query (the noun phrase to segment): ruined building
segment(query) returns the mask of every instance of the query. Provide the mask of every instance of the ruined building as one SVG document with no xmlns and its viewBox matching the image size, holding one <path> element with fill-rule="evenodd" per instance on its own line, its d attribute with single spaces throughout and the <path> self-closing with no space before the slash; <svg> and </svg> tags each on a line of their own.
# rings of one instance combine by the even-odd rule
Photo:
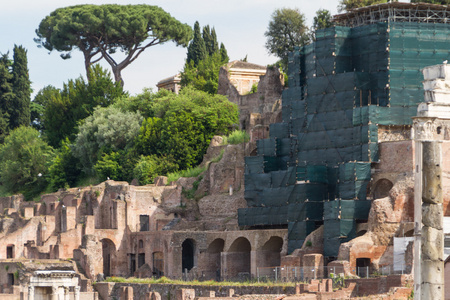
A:
<svg viewBox="0 0 450 300">
<path fill-rule="evenodd" d="M 282 122 L 270 125 L 270 137 L 257 142 L 257 155 L 246 158 L 245 185 L 245 198 L 249 207 L 239 210 L 239 224 L 248 228 L 288 228 L 288 253 L 301 247 L 309 234 L 323 225 L 320 241 L 324 256 L 330 260 L 339 259 L 349 260 L 351 266 L 381 266 L 392 262 L 393 252 L 392 237 L 412 237 L 413 205 L 413 158 L 414 146 L 411 140 L 412 117 L 416 115 L 418 103 L 423 102 L 422 68 L 448 60 L 450 56 L 450 24 L 446 23 L 449 16 L 446 6 L 402 3 L 386 3 L 357 9 L 333 18 L 337 26 L 316 32 L 315 41 L 311 44 L 295 50 L 289 57 L 289 88 L 284 90 L 282 100 Z M 444 195 L 444 209 L 448 216 L 449 197 Z M 379 214 L 380 208 L 390 213 Z M 357 236 L 361 237 L 347 244 Z"/>
</svg>

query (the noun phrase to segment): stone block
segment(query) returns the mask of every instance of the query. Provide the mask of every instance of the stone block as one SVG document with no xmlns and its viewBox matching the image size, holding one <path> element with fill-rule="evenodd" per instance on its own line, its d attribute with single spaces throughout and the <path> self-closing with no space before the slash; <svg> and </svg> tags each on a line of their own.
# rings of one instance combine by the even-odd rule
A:
<svg viewBox="0 0 450 300">
<path fill-rule="evenodd" d="M 24 210 L 24 218 L 28 219 L 34 217 L 34 207 L 25 207 Z"/>
<path fill-rule="evenodd" d="M 422 284 L 428 283 L 429 284 L 443 284 L 444 282 L 444 265 L 443 261 L 434 261 L 425 259 L 421 259 L 421 266 Z M 432 298 L 422 298 L 425 299 L 434 299 Z"/>
<path fill-rule="evenodd" d="M 195 298 L 195 290 L 193 289 L 180 289 L 176 291 L 176 300 L 194 300 Z"/>
<path fill-rule="evenodd" d="M 422 229 L 421 243 L 422 255 L 423 259 L 427 260 L 439 260 L 443 261 L 443 257 L 444 239 L 443 231 L 429 227 L 424 226 Z"/>
<path fill-rule="evenodd" d="M 438 284 L 422 283 L 421 290 L 421 299 L 444 299 L 444 285 L 442 284 Z"/>
<path fill-rule="evenodd" d="M 442 230 L 443 228 L 443 205 L 441 204 L 435 204 L 423 203 L 422 206 L 422 221 L 424 226 L 426 226 L 437 229 Z"/>
</svg>

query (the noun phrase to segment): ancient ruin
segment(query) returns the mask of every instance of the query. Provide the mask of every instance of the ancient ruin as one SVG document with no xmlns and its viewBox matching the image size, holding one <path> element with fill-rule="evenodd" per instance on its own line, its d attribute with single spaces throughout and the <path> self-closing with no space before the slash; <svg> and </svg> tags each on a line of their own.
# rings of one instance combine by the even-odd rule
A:
<svg viewBox="0 0 450 300">
<path fill-rule="evenodd" d="M 386 3 L 359 9 L 333 17 L 337 26 L 317 31 L 314 43 L 294 51 L 289 57 L 289 88 L 283 88 L 283 77 L 276 68 L 270 68 L 259 78 L 257 92 L 249 94 L 238 91 L 225 68 L 220 73 L 219 91 L 241 107 L 240 127 L 251 133 L 251 142 L 235 145 L 223 145 L 221 136 L 213 139 L 202 163 L 208 169 L 198 178 L 182 178 L 167 186 L 167 178 L 158 178 L 155 184 L 143 186 L 109 180 L 95 186 L 73 188 L 42 196 L 40 203 L 25 202 L 20 195 L 0 198 L 0 269 L 0 299 L 61 299 L 69 297 L 83 299 L 206 299 L 222 298 L 249 299 L 248 294 L 258 295 L 252 299 L 331 299 L 383 294 L 386 299 L 405 299 L 411 295 L 414 280 L 415 297 L 430 299 L 443 294 L 444 256 L 450 211 L 450 164 L 446 154 L 450 151 L 448 118 L 449 68 L 443 62 L 450 58 L 446 6 L 400 3 Z M 294 286 L 213 286 L 115 283 L 103 281 L 112 276 L 145 278 L 162 276 L 186 280 L 268 280 L 301 282 Z"/>
</svg>

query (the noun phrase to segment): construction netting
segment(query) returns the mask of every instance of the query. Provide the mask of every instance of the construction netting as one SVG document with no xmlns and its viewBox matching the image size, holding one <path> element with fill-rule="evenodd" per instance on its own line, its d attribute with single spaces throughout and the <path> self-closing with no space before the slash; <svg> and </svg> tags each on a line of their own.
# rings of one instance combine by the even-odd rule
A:
<svg viewBox="0 0 450 300">
<path fill-rule="evenodd" d="M 282 123 L 271 124 L 269 138 L 257 141 L 257 156 L 246 158 L 245 195 L 249 208 L 239 210 L 239 224 L 245 226 L 288 225 L 289 252 L 301 246 L 307 235 L 319 226 L 324 225 L 324 255 L 336 256 L 341 243 L 356 236 L 356 223 L 367 219 L 370 207 L 369 190 L 371 163 L 378 161 L 378 125 L 410 125 L 417 110 L 417 104 L 423 101 L 423 93 L 421 68 L 439 63 L 450 58 L 450 24 L 410 23 L 389 23 L 385 22 L 352 28 L 344 27 L 335 27 L 317 31 L 315 42 L 292 52 L 289 57 L 289 88 L 283 91 L 282 102 Z"/>
</svg>

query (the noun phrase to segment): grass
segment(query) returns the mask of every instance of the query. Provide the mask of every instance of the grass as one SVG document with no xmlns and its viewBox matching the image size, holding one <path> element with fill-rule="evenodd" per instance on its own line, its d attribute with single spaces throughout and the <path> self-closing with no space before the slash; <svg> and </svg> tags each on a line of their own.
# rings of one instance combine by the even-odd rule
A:
<svg viewBox="0 0 450 300">
<path fill-rule="evenodd" d="M 223 143 L 224 145 L 229 144 L 240 144 L 246 142 L 247 142 L 251 139 L 250 138 L 249 134 L 244 131 L 238 130 L 234 130 L 231 134 L 223 138 Z"/>
<path fill-rule="evenodd" d="M 204 167 L 197 166 L 197 167 L 186 169 L 188 170 L 184 170 L 176 172 L 170 173 L 167 175 L 168 179 L 168 184 L 179 179 L 181 177 L 197 177 L 207 169 L 208 168 Z"/>
<path fill-rule="evenodd" d="M 125 283 L 148 284 L 163 284 L 186 285 L 211 286 L 273 286 L 294 287 L 296 283 L 292 282 L 279 283 L 275 282 L 268 281 L 262 282 L 253 282 L 249 281 L 243 282 L 223 281 L 219 282 L 213 280 L 203 281 L 199 281 L 195 280 L 191 281 L 173 280 L 163 276 L 163 277 L 157 279 L 153 278 L 141 278 L 129 277 L 131 278 L 115 277 L 113 276 L 106 279 L 107 282 Z"/>
</svg>

